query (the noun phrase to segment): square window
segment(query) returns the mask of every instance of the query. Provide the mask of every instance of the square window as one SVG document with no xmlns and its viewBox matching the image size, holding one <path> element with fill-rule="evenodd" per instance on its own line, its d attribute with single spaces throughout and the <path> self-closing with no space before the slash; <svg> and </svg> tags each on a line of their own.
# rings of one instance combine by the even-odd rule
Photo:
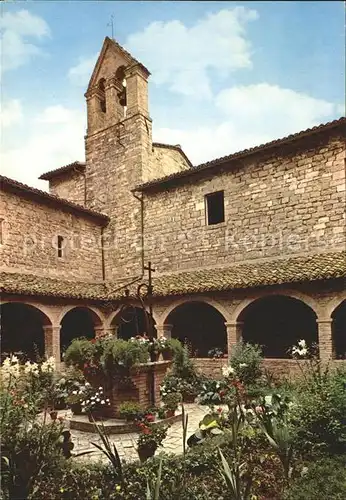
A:
<svg viewBox="0 0 346 500">
<path fill-rule="evenodd" d="M 225 221 L 224 198 L 224 191 L 219 191 L 206 195 L 205 200 L 206 198 L 206 219 L 208 225 L 213 225 L 221 223 Z"/>
</svg>

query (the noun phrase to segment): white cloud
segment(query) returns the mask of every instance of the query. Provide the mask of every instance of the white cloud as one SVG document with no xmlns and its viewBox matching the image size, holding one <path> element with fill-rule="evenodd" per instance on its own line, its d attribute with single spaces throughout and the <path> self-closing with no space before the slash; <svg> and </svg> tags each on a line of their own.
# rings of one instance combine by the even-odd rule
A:
<svg viewBox="0 0 346 500">
<path fill-rule="evenodd" d="M 44 109 L 43 112 L 36 117 L 36 122 L 41 123 L 52 124 L 65 123 L 69 124 L 74 118 L 75 111 L 67 108 L 61 105 L 53 105 L 55 106 L 50 106 Z"/>
<path fill-rule="evenodd" d="M 44 19 L 32 14 L 26 10 L 21 10 L 14 13 L 6 12 L 0 17 L 1 42 L 1 46 L 0 50 L 2 55 L 1 66 L 2 71 L 14 69 L 28 62 L 34 56 L 43 54 L 43 50 L 33 43 L 29 42 L 27 38 L 32 38 L 40 40 L 44 37 L 50 35 L 50 29 Z"/>
<path fill-rule="evenodd" d="M 194 164 L 208 161 L 221 156 L 229 154 L 298 132 L 334 118 L 340 113 L 341 106 L 294 91 L 265 83 L 238 87 L 223 90 L 216 96 L 215 103 L 220 112 L 220 118 L 217 126 L 200 125 L 198 120 L 187 128 L 171 128 L 159 127 L 155 130 L 155 140 L 175 144 L 181 144 L 186 153 Z"/>
<path fill-rule="evenodd" d="M 130 35 L 127 40 L 126 47 L 137 58 L 146 64 L 152 73 L 152 81 L 157 84 L 167 84 L 171 90 L 187 95 L 203 97 L 212 97 L 211 81 L 213 73 L 223 77 L 238 69 L 252 68 L 250 43 L 246 38 L 246 28 L 248 23 L 258 18 L 257 12 L 242 6 L 238 6 L 233 8 L 221 10 L 197 21 L 192 27 L 187 27 L 179 21 L 159 22 L 153 22 L 144 31 Z"/>
<path fill-rule="evenodd" d="M 4 103 L 0 101 L 0 129 L 11 126 L 19 124 L 23 119 L 22 107 L 20 101 L 17 99 L 12 99 Z"/>
<path fill-rule="evenodd" d="M 99 54 L 95 54 L 89 57 L 79 58 L 78 64 L 70 68 L 68 72 L 68 77 L 73 84 L 78 86 L 85 87 L 88 83 L 95 65 Z"/>
<path fill-rule="evenodd" d="M 84 159 L 84 142 L 83 137 L 85 130 L 85 115 L 83 111 L 76 109 L 68 109 L 61 106 L 53 106 L 42 110 L 35 116 L 26 116 L 27 126 L 25 132 L 17 137 L 18 147 L 12 148 L 6 147 L 6 134 L 4 134 L 3 141 L 4 146 L 0 157 L 1 169 L 2 174 L 28 184 L 47 190 L 49 185 L 44 181 L 39 181 L 38 177 L 44 172 L 58 168 L 74 161 Z"/>
</svg>

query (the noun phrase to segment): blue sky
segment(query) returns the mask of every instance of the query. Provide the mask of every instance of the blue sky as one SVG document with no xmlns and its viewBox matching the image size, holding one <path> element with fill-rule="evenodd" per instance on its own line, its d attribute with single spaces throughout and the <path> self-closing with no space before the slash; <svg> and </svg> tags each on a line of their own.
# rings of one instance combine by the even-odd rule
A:
<svg viewBox="0 0 346 500">
<path fill-rule="evenodd" d="M 84 157 L 85 110 L 84 93 L 97 54 L 101 48 L 104 37 L 111 34 L 109 20 L 114 15 L 114 37 L 153 72 L 150 81 L 150 113 L 153 119 L 154 140 L 181 144 L 194 164 L 277 138 L 344 115 L 344 5 L 342 1 L 316 2 L 126 2 L 62 1 L 2 2 L 0 23 L 3 41 L 2 54 L 2 170 L 4 174 L 30 184 L 45 187 L 45 183 L 36 180 L 40 173 Z"/>
</svg>

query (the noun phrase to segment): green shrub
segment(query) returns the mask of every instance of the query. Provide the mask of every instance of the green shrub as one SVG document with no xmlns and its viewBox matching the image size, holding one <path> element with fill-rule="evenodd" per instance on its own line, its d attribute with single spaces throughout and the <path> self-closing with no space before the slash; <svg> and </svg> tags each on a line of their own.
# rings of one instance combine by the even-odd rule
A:
<svg viewBox="0 0 346 500">
<path fill-rule="evenodd" d="M 112 370 L 112 368 L 124 367 L 124 368 L 128 369 L 137 364 L 148 362 L 148 351 L 145 345 L 134 342 L 131 342 L 120 339 L 116 339 L 106 345 L 101 359 L 101 363 L 106 370 Z"/>
<path fill-rule="evenodd" d="M 263 359 L 262 348 L 258 345 L 240 342 L 233 347 L 229 360 L 229 363 L 234 370 L 235 374 L 241 382 L 247 385 L 255 384 L 261 376 L 261 367 Z"/>
<path fill-rule="evenodd" d="M 298 386 L 299 388 L 296 393 L 295 403 L 292 407 L 292 414 L 291 419 L 296 436 L 295 441 L 295 447 L 300 450 L 303 454 L 318 454 L 322 453 L 333 454 L 346 453 L 346 372 L 341 370 L 333 372 L 326 372 L 322 377 L 316 377 L 313 373 L 309 376 Z"/>
<path fill-rule="evenodd" d="M 175 353 L 172 370 L 172 374 L 176 377 L 180 378 L 186 381 L 191 382 L 198 380 L 198 376 L 193 362 L 189 356 L 188 351 L 186 347 L 180 346 L 183 348 L 177 348 Z"/>
<path fill-rule="evenodd" d="M 202 405 L 216 405 L 225 404 L 225 396 L 228 391 L 228 385 L 225 380 L 216 380 L 210 379 L 202 382 L 198 396 L 199 403 Z"/>
<path fill-rule="evenodd" d="M 64 354 L 64 362 L 68 367 L 71 366 L 81 369 L 83 369 L 85 363 L 90 363 L 93 359 L 96 353 L 96 344 L 87 339 L 82 337 L 83 338 L 77 338 L 73 340 L 67 349 Z"/>
<path fill-rule="evenodd" d="M 292 481 L 290 489 L 286 492 L 285 500 L 342 500 L 345 498 L 346 486 L 346 461 L 345 457 L 337 459 L 325 458 L 320 461 L 308 464 L 306 473 Z"/>
<path fill-rule="evenodd" d="M 126 419 L 127 420 L 134 420 L 143 414 L 143 410 L 142 410 L 140 405 L 136 402 L 135 402 L 130 401 L 122 403 L 119 407 L 119 413 L 121 417 Z"/>
</svg>

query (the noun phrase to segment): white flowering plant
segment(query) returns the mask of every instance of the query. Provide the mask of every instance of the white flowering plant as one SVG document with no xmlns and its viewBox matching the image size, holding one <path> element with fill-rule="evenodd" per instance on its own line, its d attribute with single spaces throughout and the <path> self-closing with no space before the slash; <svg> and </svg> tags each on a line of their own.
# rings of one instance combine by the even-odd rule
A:
<svg viewBox="0 0 346 500">
<path fill-rule="evenodd" d="M 309 349 L 304 339 L 302 339 L 298 341 L 297 345 L 292 347 L 290 351 L 292 356 L 295 358 L 306 358 L 310 353 L 309 354 Z"/>
<path fill-rule="evenodd" d="M 81 401 L 81 405 L 83 413 L 89 413 L 102 410 L 106 408 L 110 407 L 110 402 L 109 398 L 106 398 L 104 392 L 102 385 L 97 389 L 93 388 L 92 386 L 88 385 L 85 392 L 83 400 Z"/>
</svg>

